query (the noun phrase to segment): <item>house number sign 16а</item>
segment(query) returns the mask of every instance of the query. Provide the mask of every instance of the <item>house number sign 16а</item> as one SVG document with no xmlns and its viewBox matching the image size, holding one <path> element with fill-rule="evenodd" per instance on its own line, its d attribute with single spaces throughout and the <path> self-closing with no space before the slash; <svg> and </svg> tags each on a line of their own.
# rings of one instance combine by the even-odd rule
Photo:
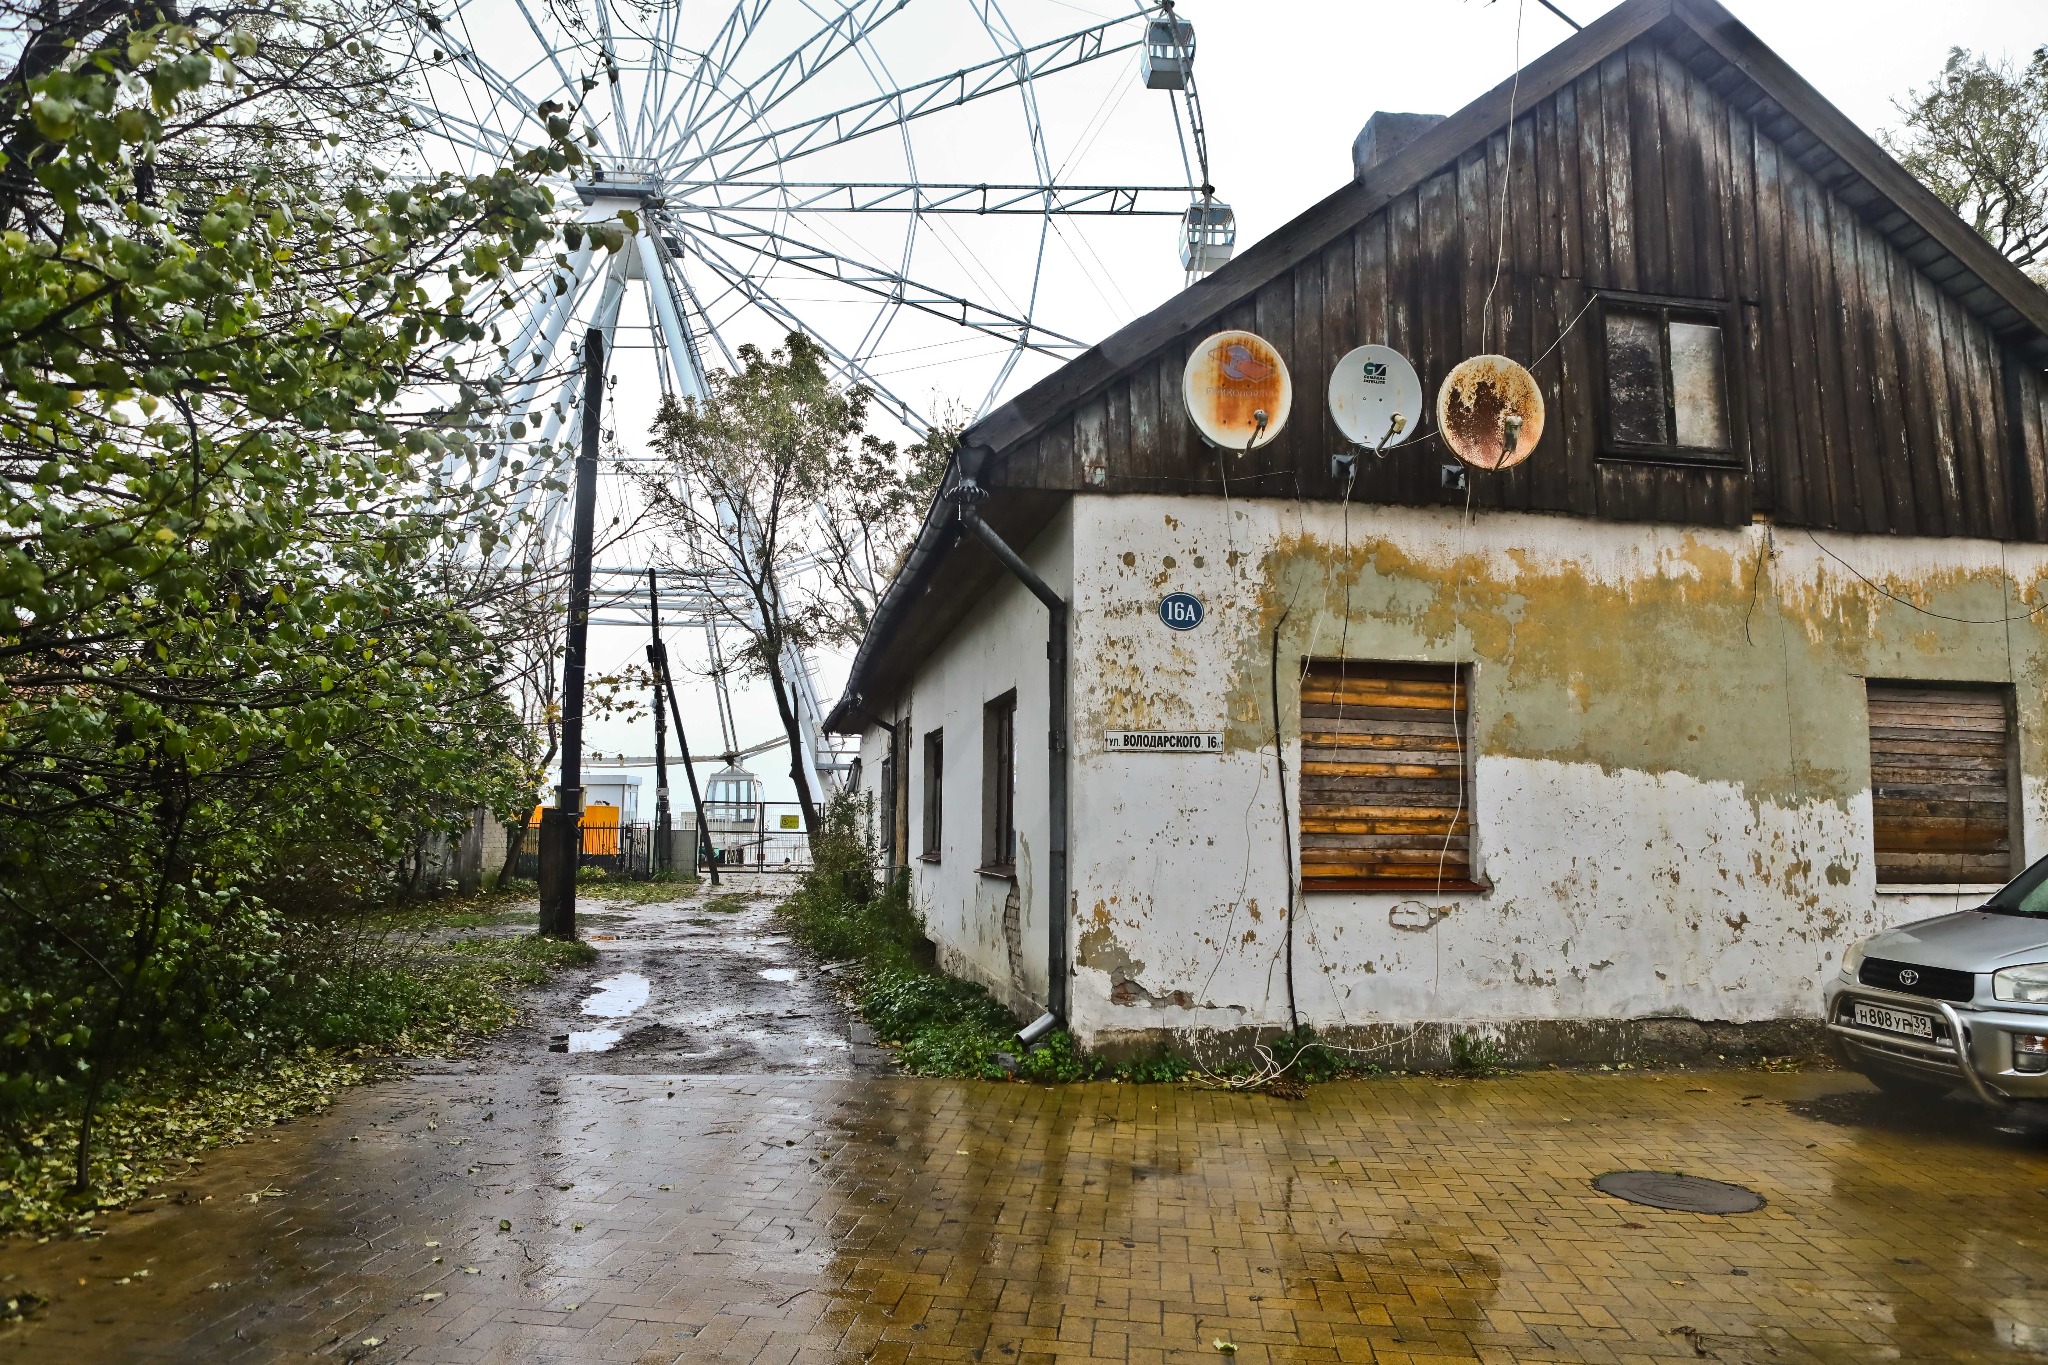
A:
<svg viewBox="0 0 2048 1365">
<path fill-rule="evenodd" d="M 1206 615 L 1202 600 L 1187 592 L 1175 592 L 1162 598 L 1158 607 L 1158 614 L 1163 624 L 1176 631 L 1188 631 L 1200 625 Z"/>
</svg>

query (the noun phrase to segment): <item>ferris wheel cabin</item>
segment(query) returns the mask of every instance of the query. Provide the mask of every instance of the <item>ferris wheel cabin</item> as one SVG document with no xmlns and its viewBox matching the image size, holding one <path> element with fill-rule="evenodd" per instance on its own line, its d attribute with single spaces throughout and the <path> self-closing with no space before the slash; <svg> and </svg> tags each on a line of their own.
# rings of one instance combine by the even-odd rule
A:
<svg viewBox="0 0 2048 1365">
<path fill-rule="evenodd" d="M 707 780 L 704 796 L 707 833 L 722 865 L 745 865 L 750 861 L 748 849 L 758 845 L 763 829 L 763 787 L 759 778 L 744 767 L 733 764 L 715 771 Z"/>
<path fill-rule="evenodd" d="M 630 199 L 645 202 L 661 197 L 661 182 L 657 162 L 647 158 L 615 157 L 606 165 L 593 165 L 587 178 L 578 179 L 574 184 L 575 191 L 585 204 L 595 203 L 599 199 Z"/>
<path fill-rule="evenodd" d="M 1232 259 L 1236 234 L 1234 213 L 1228 204 L 1207 199 L 1189 207 L 1183 218 L 1181 257 L 1184 268 L 1192 274 L 1208 273 L 1221 268 Z"/>
<path fill-rule="evenodd" d="M 1149 20 L 1141 58 L 1141 76 L 1144 86 L 1149 89 L 1181 90 L 1186 88 L 1192 67 L 1195 45 L 1194 27 L 1191 22 L 1173 15 L 1169 9 L 1164 16 Z"/>
</svg>

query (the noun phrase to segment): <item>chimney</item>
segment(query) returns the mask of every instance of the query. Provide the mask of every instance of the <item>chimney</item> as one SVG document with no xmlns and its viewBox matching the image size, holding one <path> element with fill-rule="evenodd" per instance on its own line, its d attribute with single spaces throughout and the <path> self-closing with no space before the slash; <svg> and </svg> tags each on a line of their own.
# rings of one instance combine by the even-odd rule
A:
<svg viewBox="0 0 2048 1365">
<path fill-rule="evenodd" d="M 1423 133 L 1443 119 L 1442 115 L 1407 113 L 1374 112 L 1354 141 L 1352 152 L 1355 180 L 1362 180 L 1372 167 L 1390 158 Z"/>
</svg>

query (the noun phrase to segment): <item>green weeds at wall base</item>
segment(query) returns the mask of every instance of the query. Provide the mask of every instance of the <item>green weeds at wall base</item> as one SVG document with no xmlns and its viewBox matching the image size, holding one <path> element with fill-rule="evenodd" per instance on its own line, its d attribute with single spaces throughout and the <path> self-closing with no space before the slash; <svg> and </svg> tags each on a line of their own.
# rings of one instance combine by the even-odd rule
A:
<svg viewBox="0 0 2048 1365">
<path fill-rule="evenodd" d="M 910 899 L 907 875 L 877 885 L 875 847 L 862 833 L 870 815 L 865 800 L 841 796 L 828 807 L 813 845 L 814 869 L 780 911 L 793 936 L 823 959 L 862 964 L 857 1007 L 880 1041 L 896 1045 L 899 1062 L 912 1074 L 1053 1082 L 1114 1078 L 1135 1081 L 1174 1081 L 1193 1073 L 1193 1066 L 1176 1057 L 1114 1064 L 1082 1051 L 1066 1031 L 1055 1032 L 1029 1051 L 1019 1051 L 1014 1037 L 1019 1021 L 983 987 L 942 974 L 931 967 L 931 949 Z"/>
<path fill-rule="evenodd" d="M 931 967 L 931 949 L 910 899 L 906 874 L 878 885 L 874 844 L 861 831 L 872 822 L 865 799 L 840 797 L 828 807 L 813 845 L 815 868 L 779 911 L 793 936 L 825 960 L 858 962 L 862 970 L 855 1003 L 880 1041 L 894 1045 L 903 1068 L 921 1075 L 1059 1082 L 1111 1079 L 1135 1083 L 1167 1083 L 1196 1078 L 1228 1088 L 1294 1096 L 1305 1085 L 1347 1077 L 1382 1074 L 1379 1066 L 1326 1043 L 1308 1028 L 1273 1039 L 1255 1063 L 1241 1061 L 1210 1066 L 1171 1052 L 1115 1062 L 1083 1051 L 1066 1031 L 1055 1032 L 1030 1051 L 1019 1052 L 1014 1038 L 1019 1021 L 983 987 L 939 973 Z M 1458 1067 L 1463 1074 L 1493 1075 L 1502 1065 L 1500 1049 L 1488 1039 L 1461 1036 Z"/>
<path fill-rule="evenodd" d="M 1083 1051 L 1066 1031 L 1055 1032 L 1029 1051 L 1019 1052 L 1014 1038 L 1019 1021 L 983 987 L 935 972 L 919 918 L 911 904 L 906 874 L 878 885 L 876 847 L 862 832 L 873 824 L 866 798 L 840 797 L 828 807 L 813 845 L 815 867 L 780 911 L 793 936 L 824 959 L 862 964 L 856 1005 L 881 1042 L 893 1044 L 905 1070 L 922 1075 L 1057 1082 L 1111 1079 L 1135 1083 L 1167 1083 L 1196 1078 L 1237 1089 L 1265 1089 L 1277 1094 L 1298 1093 L 1298 1086 L 1348 1076 L 1377 1074 L 1379 1068 L 1322 1043 L 1310 1029 L 1275 1039 L 1257 1067 L 1227 1066 L 1213 1069 L 1174 1053 L 1114 1061 Z"/>
</svg>

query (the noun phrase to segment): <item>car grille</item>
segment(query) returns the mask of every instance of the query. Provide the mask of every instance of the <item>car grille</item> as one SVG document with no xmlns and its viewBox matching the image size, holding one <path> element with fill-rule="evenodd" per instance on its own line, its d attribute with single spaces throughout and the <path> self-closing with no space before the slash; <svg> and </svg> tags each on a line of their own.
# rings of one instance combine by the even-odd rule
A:
<svg viewBox="0 0 2048 1365">
<path fill-rule="evenodd" d="M 1861 965 L 1858 978 L 1862 984 L 1929 998 L 1965 1003 L 1973 998 L 1975 986 L 1974 976 L 1970 973 L 1952 969 L 1923 966 L 1877 958 L 1866 958 Z M 1910 981 L 1902 979 L 1902 972 L 1916 978 Z"/>
</svg>

